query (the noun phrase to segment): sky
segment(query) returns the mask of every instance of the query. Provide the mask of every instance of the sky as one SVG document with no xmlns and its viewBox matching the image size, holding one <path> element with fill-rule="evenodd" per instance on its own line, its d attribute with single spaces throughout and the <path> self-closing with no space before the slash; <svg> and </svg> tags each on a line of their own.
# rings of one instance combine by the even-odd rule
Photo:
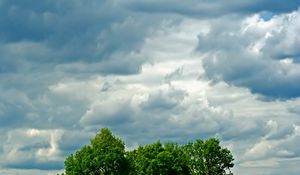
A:
<svg viewBox="0 0 300 175">
<path fill-rule="evenodd" d="M 124 140 L 128 149 L 156 141 L 185 143 L 196 139 L 219 138 L 223 147 L 230 149 L 235 159 L 234 174 L 253 175 L 277 175 L 284 174 L 295 175 L 300 173 L 300 34 L 300 0 L 285 1 L 279 0 L 229 0 L 225 1 L 209 0 L 72 0 L 0 0 L 0 175 L 45 175 L 63 172 L 65 157 L 87 144 L 100 128 L 107 127 L 116 135 Z"/>
</svg>

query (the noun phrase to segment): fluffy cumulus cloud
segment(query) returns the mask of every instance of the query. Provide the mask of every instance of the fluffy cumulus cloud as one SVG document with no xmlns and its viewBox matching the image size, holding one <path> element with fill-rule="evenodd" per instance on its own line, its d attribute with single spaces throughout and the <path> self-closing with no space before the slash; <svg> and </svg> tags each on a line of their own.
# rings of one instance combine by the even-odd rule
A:
<svg viewBox="0 0 300 175">
<path fill-rule="evenodd" d="M 26 129 L 16 129 L 8 132 L 7 141 L 5 145 L 3 146 L 3 150 L 6 155 L 3 164 L 8 167 L 31 169 L 35 168 L 46 169 L 52 169 L 60 165 L 60 158 L 58 155 L 58 147 L 57 142 L 59 138 L 60 140 L 61 131 L 57 130 L 48 130 Z"/>
<path fill-rule="evenodd" d="M 267 22 L 258 14 L 240 20 L 236 19 L 239 22 L 231 23 L 232 18 L 213 21 L 209 33 L 204 35 L 199 35 L 199 43 L 197 49 L 199 52 L 208 54 L 204 60 L 204 66 L 208 77 L 218 81 L 224 81 L 235 85 L 249 88 L 252 92 L 261 94 L 268 97 L 275 98 L 291 98 L 300 96 L 299 89 L 300 72 L 299 61 L 299 52 L 296 48 L 299 44 L 299 36 L 296 34 L 299 29 L 300 10 L 291 13 L 280 15 L 276 15 Z"/>
<path fill-rule="evenodd" d="M 223 145 L 231 150 L 235 158 L 234 174 L 298 174 L 300 155 L 299 143 L 300 131 L 300 98 L 299 87 L 300 75 L 299 39 L 300 20 L 299 1 L 283 2 L 278 0 L 248 1 L 229 0 L 225 2 L 209 1 L 164 1 L 148 0 L 102 1 L 90 0 L 62 1 L 52 0 L 40 2 L 11 0 L 0 0 L 0 170 L 0 174 L 54 174 L 62 171 L 65 157 L 88 143 L 90 138 L 102 127 L 108 127 L 118 136 L 125 140 L 128 149 L 157 140 L 174 141 L 181 143 L 198 138 L 219 137 Z"/>
</svg>

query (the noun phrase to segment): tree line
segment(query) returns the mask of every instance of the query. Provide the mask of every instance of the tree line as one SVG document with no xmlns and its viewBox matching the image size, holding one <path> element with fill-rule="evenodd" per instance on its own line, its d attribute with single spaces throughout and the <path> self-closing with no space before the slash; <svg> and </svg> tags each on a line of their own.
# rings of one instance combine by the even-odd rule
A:
<svg viewBox="0 0 300 175">
<path fill-rule="evenodd" d="M 230 151 L 226 148 L 222 148 L 218 139 L 212 138 L 205 140 L 200 139 L 181 145 L 174 143 L 169 143 L 163 144 L 159 141 L 148 145 L 140 146 L 134 150 L 126 151 L 125 148 L 125 143 L 119 138 L 113 135 L 109 129 L 104 128 L 91 139 L 90 144 L 83 147 L 75 153 L 68 156 L 65 161 L 65 174 L 68 175 L 232 175 L 231 169 L 234 165 L 233 161 L 234 159 Z"/>
</svg>

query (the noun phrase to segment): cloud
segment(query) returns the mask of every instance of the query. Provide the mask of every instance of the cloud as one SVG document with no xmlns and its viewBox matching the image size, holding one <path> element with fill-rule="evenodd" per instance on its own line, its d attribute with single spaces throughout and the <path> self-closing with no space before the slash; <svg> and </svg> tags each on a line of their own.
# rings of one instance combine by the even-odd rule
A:
<svg viewBox="0 0 300 175">
<path fill-rule="evenodd" d="M 62 168 L 61 162 L 61 158 L 59 156 L 59 152 L 57 142 L 60 138 L 62 132 L 58 130 L 48 130 L 26 129 L 18 129 L 9 132 L 7 139 L 3 148 L 4 152 L 2 164 L 6 167 L 12 168 L 31 169 L 37 168 L 49 170 L 54 169 L 58 169 Z"/>
<path fill-rule="evenodd" d="M 250 147 L 249 148 L 246 152 L 243 158 L 243 159 L 248 160 L 241 164 L 242 166 L 251 167 L 251 166 L 258 167 L 268 167 L 272 168 L 281 167 L 283 163 L 281 162 L 287 162 L 294 159 L 296 160 L 299 159 L 300 154 L 299 156 L 300 151 L 298 147 L 296 147 L 297 143 L 299 139 L 299 126 L 297 125 L 293 125 L 292 127 L 292 131 L 284 136 L 278 139 L 272 139 L 265 137 L 261 138 L 260 141 Z M 269 126 L 272 122 L 272 125 L 277 125 L 277 123 L 273 121 L 269 121 L 268 124 Z M 260 165 L 255 165 L 255 161 L 257 161 L 261 162 Z"/>
<path fill-rule="evenodd" d="M 214 133 L 222 130 L 222 124 L 229 122 L 227 116 L 226 111 L 210 106 L 203 101 L 195 99 L 195 94 L 189 94 L 183 90 L 165 84 L 158 88 L 150 89 L 146 87 L 138 89 L 140 90 L 136 93 L 135 87 L 127 87 L 127 94 L 117 92 L 122 90 L 117 90 L 110 93 L 119 95 L 112 97 L 109 93 L 107 97 L 100 97 L 101 101 L 95 100 L 80 120 L 81 125 L 88 130 L 96 130 L 101 127 L 108 126 L 119 134 L 124 135 L 126 139 L 128 139 L 130 145 L 134 143 L 134 140 L 139 139 L 139 143 L 148 143 L 157 139 L 168 140 L 174 137 L 179 138 L 185 138 L 188 134 L 186 133 L 187 129 L 190 130 L 190 140 L 196 137 L 196 133 L 205 138 Z M 134 131 L 142 131 L 138 134 L 133 134 Z M 139 134 L 145 135 L 142 138 Z M 147 135 L 142 134 L 147 132 Z M 164 127 L 161 127 L 163 123 Z M 128 132 L 130 127 L 130 132 Z"/>
<path fill-rule="evenodd" d="M 101 71 L 95 70 L 96 72 L 121 74 L 136 73 L 140 70 L 138 68 L 145 60 L 145 58 L 140 58 L 136 61 L 125 59 L 127 54 L 137 52 L 146 35 L 150 33 L 151 26 L 159 23 L 161 21 L 154 18 L 145 22 L 144 16 L 137 16 L 124 9 L 120 3 L 111 1 L 93 1 L 88 2 L 74 1 L 48 1 L 37 3 L 30 1 L 25 4 L 19 1 L 3 1 L 0 6 L 1 10 L 0 25 L 5 27 L 0 29 L 0 36 L 1 64 L 0 71 L 13 73 L 17 72 L 38 71 L 42 72 L 46 67 L 53 68 L 58 65 L 63 64 L 69 65 L 99 63 Z M 122 63 L 124 66 L 121 71 L 118 63 Z"/>
<path fill-rule="evenodd" d="M 295 32 L 300 27 L 298 26 L 299 10 L 291 13 L 279 15 L 274 17 L 266 22 L 257 15 L 249 17 L 240 21 L 238 19 L 234 22 L 228 22 L 233 19 L 229 18 L 222 20 L 215 20 L 211 25 L 209 33 L 199 35 L 199 43 L 197 49 L 200 53 L 206 53 L 207 55 L 203 64 L 207 77 L 216 81 L 225 81 L 231 84 L 249 88 L 252 92 L 261 94 L 271 98 L 291 98 L 300 96 L 298 89 L 300 88 L 298 83 L 300 76 L 297 52 L 295 48 L 299 44 L 296 35 L 293 37 Z M 223 21 L 228 21 L 227 23 Z"/>
<path fill-rule="evenodd" d="M 184 100 L 185 93 L 182 91 L 178 90 L 174 90 L 170 92 L 165 92 L 161 90 L 157 90 L 159 91 L 148 95 L 148 97 L 147 101 L 143 102 L 141 105 L 144 110 L 148 110 L 150 111 L 164 109 L 162 110 L 167 109 L 165 110 L 171 109 L 177 106 L 177 104 L 178 106 L 180 101 Z"/>
<path fill-rule="evenodd" d="M 221 143 L 232 151 L 236 160 L 234 170 L 235 174 L 258 174 L 262 172 L 268 174 L 299 173 L 299 167 L 295 164 L 299 162 L 298 136 L 299 118 L 299 56 L 298 46 L 299 14 L 299 1 L 287 2 L 265 0 L 246 2 L 231 0 L 225 2 L 207 1 L 142 1 L 127 0 L 122 2 L 112 1 L 59 1 L 27 2 L 2 0 L 0 4 L 0 34 L 0 138 L 0 174 L 56 174 L 62 168 L 65 157 L 85 145 L 101 127 L 108 127 L 118 136 L 125 140 L 128 149 L 157 140 L 183 143 L 199 138 L 217 137 L 221 139 Z"/>
<path fill-rule="evenodd" d="M 69 154 L 75 150 L 76 150 L 80 149 L 83 145 L 88 144 L 91 138 L 94 137 L 94 133 L 84 132 L 80 130 L 72 129 L 68 130 L 66 130 L 62 133 L 61 137 L 62 138 L 58 140 L 58 147 L 60 151 L 61 155 L 61 156 L 65 157 Z"/>
<path fill-rule="evenodd" d="M 129 122 L 132 122 L 131 115 L 132 115 L 132 111 L 128 105 L 128 101 L 124 101 L 121 99 L 116 99 L 116 101 L 112 100 L 110 102 L 106 101 L 104 104 L 103 101 L 97 101 L 93 102 L 93 103 L 88 111 L 81 117 L 80 122 L 81 124 L 86 125 L 98 125 L 100 124 L 104 126 L 108 126 L 112 125 L 115 126 L 119 125 L 123 125 Z M 116 106 L 112 109 L 111 106 Z"/>
<path fill-rule="evenodd" d="M 270 11 L 276 13 L 289 12 L 296 9 L 300 4 L 298 1 L 294 1 L 291 3 L 285 3 L 279 0 L 267 0 L 261 1 L 257 0 L 253 1 L 242 1 L 232 0 L 224 2 L 210 1 L 203 1 L 205 0 L 199 1 L 195 0 L 191 1 L 176 1 L 176 2 L 169 0 L 164 2 L 153 0 L 147 0 L 142 2 L 140 1 L 136 1 L 132 0 L 128 6 L 132 9 L 140 12 L 155 13 L 171 13 L 184 15 L 199 18 L 219 17 L 219 16 L 231 14 L 251 14 L 260 12 L 265 11 Z"/>
</svg>

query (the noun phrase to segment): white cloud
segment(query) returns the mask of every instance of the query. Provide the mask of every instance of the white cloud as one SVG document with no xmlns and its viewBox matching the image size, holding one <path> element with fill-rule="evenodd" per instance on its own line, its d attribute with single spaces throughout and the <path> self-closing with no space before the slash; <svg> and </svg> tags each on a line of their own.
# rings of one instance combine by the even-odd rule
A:
<svg viewBox="0 0 300 175">
<path fill-rule="evenodd" d="M 9 167 L 22 167 L 31 166 L 32 168 L 36 168 L 44 164 L 43 168 L 44 166 L 47 170 L 47 163 L 52 162 L 60 162 L 62 159 L 60 155 L 60 151 L 58 147 L 58 142 L 60 139 L 63 132 L 62 130 L 42 130 L 31 128 L 27 129 L 19 129 L 13 130 L 8 132 L 7 140 L 4 141 L 2 160 L 2 164 L 3 164 Z"/>
<path fill-rule="evenodd" d="M 204 63 L 204 68 L 208 77 L 218 81 L 225 81 L 230 84 L 248 88 L 253 92 L 272 98 L 293 98 L 299 96 L 299 86 L 298 82 L 300 76 L 298 60 L 299 59 L 297 47 L 300 41 L 296 33 L 299 29 L 299 10 L 291 13 L 277 15 L 267 21 L 262 20 L 259 15 L 250 16 L 244 19 L 229 17 L 221 19 L 212 20 L 210 30 L 208 34 L 203 34 L 199 35 L 198 51 L 201 53 L 207 53 Z"/>
</svg>

